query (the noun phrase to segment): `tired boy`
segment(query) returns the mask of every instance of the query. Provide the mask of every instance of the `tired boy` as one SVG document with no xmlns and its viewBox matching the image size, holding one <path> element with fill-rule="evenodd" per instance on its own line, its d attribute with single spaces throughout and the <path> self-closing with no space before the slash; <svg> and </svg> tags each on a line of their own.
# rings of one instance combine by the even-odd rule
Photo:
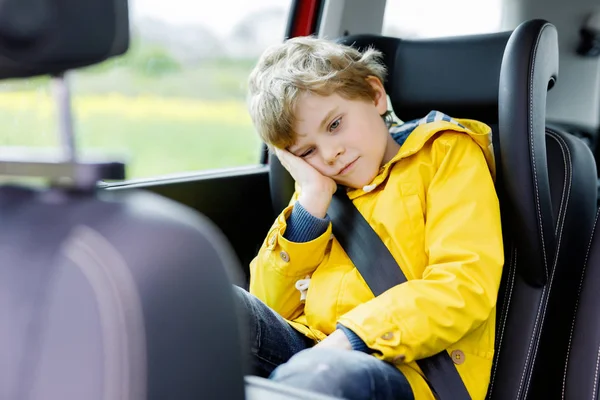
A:
<svg viewBox="0 0 600 400">
<path fill-rule="evenodd" d="M 496 301 L 501 275 L 503 256 L 499 206 L 493 183 L 494 169 L 490 127 L 474 120 L 455 120 L 437 111 L 418 121 L 398 126 L 389 122 L 387 98 L 383 84 L 386 72 L 379 52 L 371 48 L 364 52 L 325 40 L 305 37 L 291 39 L 264 52 L 249 80 L 249 110 L 259 135 L 275 152 L 296 183 L 296 191 L 288 207 L 277 217 L 251 267 L 250 291 L 235 290 L 248 316 L 254 373 L 304 389 L 350 399 L 433 399 L 433 395 L 415 361 L 447 350 L 472 398 L 484 399 L 489 381 L 494 349 Z M 334 236 L 326 211 L 337 186 L 345 187 L 347 194 L 390 251 L 408 280 L 375 297 Z"/>
</svg>

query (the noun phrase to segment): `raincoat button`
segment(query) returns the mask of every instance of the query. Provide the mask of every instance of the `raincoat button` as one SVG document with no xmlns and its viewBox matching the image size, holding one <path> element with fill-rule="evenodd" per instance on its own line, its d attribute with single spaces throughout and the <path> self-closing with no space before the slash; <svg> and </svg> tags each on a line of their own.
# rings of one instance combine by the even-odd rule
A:
<svg viewBox="0 0 600 400">
<path fill-rule="evenodd" d="M 405 355 L 401 355 L 394 357 L 393 360 L 392 360 L 394 364 L 399 364 L 403 363 L 405 359 Z"/>
<path fill-rule="evenodd" d="M 465 361 L 465 354 L 460 350 L 455 350 L 451 352 L 451 357 L 454 363 L 458 365 L 463 364 Z"/>
<path fill-rule="evenodd" d="M 273 246 L 275 244 L 276 240 L 276 234 L 274 234 L 269 238 L 268 243 L 269 246 Z"/>
<path fill-rule="evenodd" d="M 281 259 L 286 263 L 290 261 L 290 258 L 287 252 L 283 251 L 281 251 L 280 254 Z"/>
<path fill-rule="evenodd" d="M 388 332 L 384 334 L 380 337 L 384 340 L 390 340 L 394 338 L 394 334 L 392 332 Z"/>
</svg>

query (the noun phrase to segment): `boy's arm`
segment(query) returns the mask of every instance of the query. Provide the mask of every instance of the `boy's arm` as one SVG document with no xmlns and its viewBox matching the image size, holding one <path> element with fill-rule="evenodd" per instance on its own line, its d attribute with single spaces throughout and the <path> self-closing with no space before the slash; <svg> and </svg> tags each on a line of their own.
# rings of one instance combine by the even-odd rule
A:
<svg viewBox="0 0 600 400">
<path fill-rule="evenodd" d="M 407 362 L 433 355 L 447 348 L 488 319 L 496 304 L 503 263 L 503 250 L 499 206 L 493 182 L 481 149 L 465 134 L 452 133 L 442 135 L 434 142 L 432 152 L 433 161 L 438 167 L 428 189 L 425 234 L 426 251 L 430 262 L 421 279 L 411 280 L 390 289 L 374 299 L 355 308 L 341 317 L 338 322 L 358 335 L 369 348 L 379 353 L 378 357 L 391 361 L 399 357 Z"/>
<path fill-rule="evenodd" d="M 250 292 L 256 296 L 272 309 L 287 319 L 293 319 L 301 315 L 303 308 L 301 300 L 301 293 L 295 286 L 297 281 L 311 275 L 323 259 L 331 234 L 331 225 L 328 218 L 315 218 L 296 202 L 299 193 L 295 193 L 290 204 L 278 217 L 268 234 L 256 258 L 250 263 Z"/>
<path fill-rule="evenodd" d="M 287 228 L 283 236 L 290 242 L 303 243 L 311 241 L 319 237 L 326 231 L 330 222 L 330 218 L 325 214 L 325 218 L 319 218 L 314 216 L 305 209 L 300 202 L 296 202 L 290 215 L 287 221 Z"/>
</svg>

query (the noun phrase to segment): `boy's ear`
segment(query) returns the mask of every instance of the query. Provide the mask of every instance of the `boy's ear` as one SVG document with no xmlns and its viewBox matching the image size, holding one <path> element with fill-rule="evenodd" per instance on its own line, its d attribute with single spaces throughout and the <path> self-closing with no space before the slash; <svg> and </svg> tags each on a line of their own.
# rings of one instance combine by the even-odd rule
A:
<svg viewBox="0 0 600 400">
<path fill-rule="evenodd" d="M 377 77 L 373 76 L 368 76 L 366 79 L 373 89 L 374 96 L 373 100 L 376 108 L 380 115 L 384 115 L 388 109 L 387 98 L 387 94 L 383 85 L 381 81 Z"/>
</svg>

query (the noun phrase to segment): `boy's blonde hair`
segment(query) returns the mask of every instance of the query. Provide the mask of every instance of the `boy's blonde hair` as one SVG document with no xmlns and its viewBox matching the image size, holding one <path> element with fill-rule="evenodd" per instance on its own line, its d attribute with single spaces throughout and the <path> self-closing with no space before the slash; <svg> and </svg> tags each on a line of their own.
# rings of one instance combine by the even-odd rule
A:
<svg viewBox="0 0 600 400">
<path fill-rule="evenodd" d="M 370 76 L 376 77 L 383 83 L 386 76 L 386 69 L 382 62 L 382 53 L 372 48 L 361 52 L 355 48 L 327 40 L 313 37 L 296 37 L 269 48 L 263 53 L 249 77 L 248 107 L 254 125 L 263 141 L 268 145 L 280 148 L 287 148 L 295 142 L 296 134 L 292 128 L 295 122 L 294 109 L 298 97 L 305 92 L 325 96 L 335 93 L 347 99 L 374 100 L 374 90 L 366 78 Z"/>
</svg>

